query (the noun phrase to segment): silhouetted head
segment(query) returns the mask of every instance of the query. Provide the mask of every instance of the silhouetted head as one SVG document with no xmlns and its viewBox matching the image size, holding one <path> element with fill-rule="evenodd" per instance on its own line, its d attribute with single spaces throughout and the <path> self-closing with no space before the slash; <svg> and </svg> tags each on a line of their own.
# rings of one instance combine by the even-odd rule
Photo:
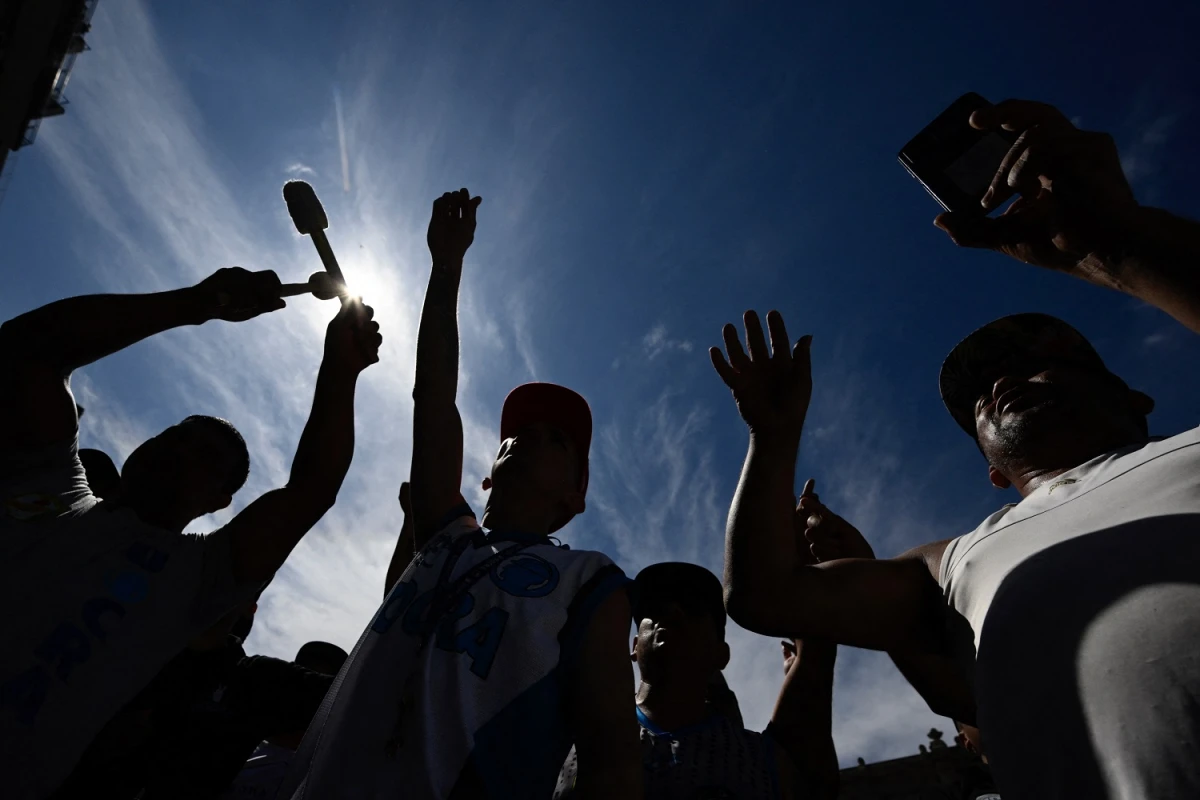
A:
<svg viewBox="0 0 1200 800">
<path fill-rule="evenodd" d="M 644 680 L 683 679 L 705 691 L 712 676 L 728 664 L 731 652 L 725 640 L 726 617 L 721 583 L 711 572 L 701 566 L 680 562 L 666 562 L 645 567 L 634 580 L 632 610 L 637 632 L 634 639 L 631 657 L 638 666 Z"/>
<path fill-rule="evenodd" d="M 534 517 L 543 519 L 546 530 L 531 530 L 530 533 L 553 533 L 584 510 L 588 478 L 588 458 L 592 429 L 590 409 L 582 397 L 570 389 L 549 383 L 531 383 L 517 387 L 506 397 L 501 418 L 501 445 L 490 474 L 483 482 L 483 488 L 492 492 L 488 502 L 488 513 L 499 519 L 518 517 L 527 520 Z M 522 506 L 520 515 L 513 513 L 512 505 Z"/>
<path fill-rule="evenodd" d="M 140 445 L 127 459 L 122 470 L 122 500 L 136 507 L 153 508 L 157 514 L 186 522 L 229 506 L 234 493 L 245 483 L 249 470 L 249 454 L 243 437 L 231 423 L 216 417 L 195 415 L 189 417 Z"/>
<path fill-rule="evenodd" d="M 941 367 L 940 385 L 943 401 L 957 423 L 974 439 L 988 461 L 990 481 L 1002 489 L 1019 480 L 1019 476 L 1034 470 L 1070 469 L 1106 452 L 1145 441 L 1148 437 L 1147 418 L 1154 404 L 1146 394 L 1132 390 L 1107 368 L 1083 335 L 1061 320 L 1042 314 L 1017 314 L 997 320 L 971 334 L 954 348 Z"/>
<path fill-rule="evenodd" d="M 89 448 L 80 448 L 78 455 L 85 472 L 85 476 L 92 493 L 101 500 L 115 500 L 120 493 L 121 483 L 120 473 L 109 455 L 101 450 Z"/>
<path fill-rule="evenodd" d="M 313 671 L 328 675 L 336 675 L 348 657 L 347 651 L 331 643 L 320 641 L 312 641 L 303 645 L 296 654 L 295 663 Z"/>
</svg>

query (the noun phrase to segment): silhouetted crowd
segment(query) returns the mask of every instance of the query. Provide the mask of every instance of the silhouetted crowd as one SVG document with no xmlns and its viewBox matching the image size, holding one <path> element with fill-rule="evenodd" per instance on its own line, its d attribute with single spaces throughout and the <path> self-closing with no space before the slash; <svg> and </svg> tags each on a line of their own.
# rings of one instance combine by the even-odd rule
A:
<svg viewBox="0 0 1200 800">
<path fill-rule="evenodd" d="M 722 579 L 697 564 L 654 563 L 630 579 L 606 554 L 561 545 L 555 535 L 586 509 L 593 418 L 585 398 L 565 386 L 534 382 L 513 388 L 501 408 L 498 454 L 482 485 L 488 500 L 478 515 L 462 496 L 464 435 L 458 407 L 460 281 L 481 201 L 464 189 L 435 199 L 427 236 L 432 265 L 417 338 L 411 464 L 399 494 L 404 517 L 379 607 L 349 654 L 329 643 L 309 642 L 289 661 L 244 652 L 258 598 L 301 539 L 334 504 L 354 454 L 356 379 L 380 358 L 381 331 L 370 306 L 325 286 L 313 292 L 341 305 L 327 329 L 312 405 L 285 485 L 254 499 L 221 528 L 203 536 L 184 532 L 194 520 L 227 507 L 246 481 L 251 457 L 237 428 L 219 417 L 190 416 L 138 446 L 118 469 L 105 453 L 79 448 L 79 414 L 70 386 L 71 372 L 171 328 L 253 318 L 285 308 L 276 274 L 224 268 L 194 286 L 156 294 L 74 296 L 25 313 L 0 326 L 0 555 L 3 608 L 0 660 L 0 751 L 6 798 L 423 798 L 836 798 L 840 779 L 830 724 L 837 645 L 884 650 L 933 711 L 956 720 L 960 744 L 986 756 L 1001 795 L 1011 798 L 1200 798 L 1200 428 L 1166 438 L 1148 435 L 1153 401 L 1108 370 L 1095 348 L 1066 322 L 1037 312 L 1009 315 L 973 331 L 944 359 L 939 388 L 947 411 L 984 457 L 990 483 L 1021 494 L 968 533 L 883 559 L 851 522 L 855 508 L 828 509 L 809 478 L 797 497 L 795 467 L 812 390 L 809 335 L 793 342 L 779 313 L 745 312 L 742 332 L 729 323 L 710 358 L 748 428 L 749 447 L 728 515 Z M 1011 146 L 981 200 L 982 212 L 1013 200 L 1002 215 L 949 211 L 935 221 L 959 246 L 980 247 L 1129 294 L 1200 333 L 1200 224 L 1137 203 L 1108 135 L 1079 130 L 1053 107 L 1009 100 L 971 115 L 975 130 L 1006 132 Z M 749 732 L 725 679 L 727 617 L 753 632 L 782 639 L 783 680 L 767 729 Z"/>
</svg>

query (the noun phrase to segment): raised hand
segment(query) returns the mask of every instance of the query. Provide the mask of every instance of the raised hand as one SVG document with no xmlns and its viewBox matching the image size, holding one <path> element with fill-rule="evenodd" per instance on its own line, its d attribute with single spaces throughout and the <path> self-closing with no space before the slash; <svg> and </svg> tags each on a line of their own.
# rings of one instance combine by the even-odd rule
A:
<svg viewBox="0 0 1200 800">
<path fill-rule="evenodd" d="M 427 234 L 427 243 L 435 266 L 460 266 L 467 250 L 473 242 L 476 225 L 476 210 L 482 201 L 481 197 L 471 197 L 468 189 L 464 188 L 456 192 L 447 192 L 434 201 L 431 218 Z"/>
<path fill-rule="evenodd" d="M 792 666 L 797 658 L 798 650 L 795 640 L 789 640 L 785 639 L 781 641 L 783 657 L 783 665 L 785 675 L 790 672 Z"/>
<path fill-rule="evenodd" d="M 1109 134 L 1079 130 L 1055 107 L 1031 101 L 1009 100 L 990 108 L 977 110 L 971 117 L 971 126 L 982 130 L 1001 129 L 1021 132 L 1000 166 L 981 204 L 992 210 L 1019 192 L 1020 196 L 1000 217 L 992 218 L 944 213 L 934 221 L 960 246 L 990 248 L 1023 262 L 1071 274 L 1099 285 L 1120 288 L 1121 282 L 1112 270 L 1139 207 L 1123 173 L 1115 143 Z"/>
<path fill-rule="evenodd" d="M 767 316 L 770 344 L 769 351 L 757 313 L 748 310 L 743 316 L 748 354 L 742 350 L 735 327 L 731 324 L 725 325 L 722 332 L 728 361 L 719 348 L 710 348 L 712 363 L 723 381 L 731 390 L 740 413 L 752 432 L 792 437 L 798 442 L 811 397 L 810 336 L 803 337 L 791 348 L 782 315 L 772 310 Z"/>
<path fill-rule="evenodd" d="M 348 294 L 344 284 L 325 271 L 320 271 L 313 274 L 307 282 L 312 295 L 320 300 L 328 300 Z"/>
<path fill-rule="evenodd" d="M 794 521 L 797 532 L 798 545 L 808 551 L 817 562 L 848 558 L 874 559 L 875 555 L 870 545 L 858 530 L 841 517 L 829 511 L 820 501 L 815 491 L 815 479 L 810 479 L 806 482 L 797 504 Z"/>
<path fill-rule="evenodd" d="M 406 521 L 410 517 L 411 513 L 410 486 L 409 482 L 405 481 L 401 485 L 398 496 L 400 506 Z"/>
<path fill-rule="evenodd" d="M 324 353 L 325 362 L 347 368 L 356 374 L 379 361 L 379 349 L 382 343 L 379 324 L 373 320 L 374 309 L 362 303 L 360 298 L 354 298 L 344 304 L 327 328 Z"/>
<path fill-rule="evenodd" d="M 193 288 L 202 295 L 205 306 L 211 310 L 210 317 L 230 321 L 245 321 L 265 313 L 284 308 L 286 304 L 280 296 L 281 283 L 275 272 L 270 270 L 254 272 L 239 267 L 221 268 Z"/>
</svg>

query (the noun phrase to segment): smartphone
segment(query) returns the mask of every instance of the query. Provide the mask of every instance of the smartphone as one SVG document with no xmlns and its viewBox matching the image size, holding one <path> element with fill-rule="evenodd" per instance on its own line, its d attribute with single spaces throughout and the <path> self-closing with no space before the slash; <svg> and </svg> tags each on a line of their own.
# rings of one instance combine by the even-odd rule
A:
<svg viewBox="0 0 1200 800">
<path fill-rule="evenodd" d="M 1016 138 L 1016 134 L 1005 130 L 982 131 L 970 127 L 969 118 L 975 110 L 992 106 L 989 102 L 976 93 L 968 93 L 959 98 L 905 145 L 898 155 L 899 161 L 906 169 L 946 211 L 983 215 L 986 211 L 979 203 Z"/>
</svg>

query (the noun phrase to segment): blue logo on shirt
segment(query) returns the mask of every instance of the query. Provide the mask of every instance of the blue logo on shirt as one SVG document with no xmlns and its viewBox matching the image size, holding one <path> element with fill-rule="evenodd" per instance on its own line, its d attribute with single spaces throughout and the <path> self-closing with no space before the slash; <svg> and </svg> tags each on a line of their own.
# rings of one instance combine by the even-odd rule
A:
<svg viewBox="0 0 1200 800">
<path fill-rule="evenodd" d="M 494 584 L 503 591 L 513 596 L 531 598 L 543 597 L 551 593 L 560 583 L 560 574 L 556 566 L 541 557 L 528 553 L 521 553 L 499 564 L 491 570 L 490 576 Z"/>
<path fill-rule="evenodd" d="M 136 542 L 123 553 L 136 569 L 125 566 L 106 575 L 103 582 L 109 596 L 99 595 L 87 599 L 75 618 L 61 621 L 34 649 L 34 655 L 43 662 L 18 675 L 7 678 L 0 686 L 0 707 L 12 709 L 20 723 L 32 725 L 51 687 L 52 676 L 63 683 L 67 682 L 74 668 L 90 660 L 93 642 L 104 643 L 108 634 L 126 614 L 126 606 L 139 604 L 148 597 L 151 582 L 147 575 L 161 572 L 170 555 L 141 542 Z"/>
</svg>

